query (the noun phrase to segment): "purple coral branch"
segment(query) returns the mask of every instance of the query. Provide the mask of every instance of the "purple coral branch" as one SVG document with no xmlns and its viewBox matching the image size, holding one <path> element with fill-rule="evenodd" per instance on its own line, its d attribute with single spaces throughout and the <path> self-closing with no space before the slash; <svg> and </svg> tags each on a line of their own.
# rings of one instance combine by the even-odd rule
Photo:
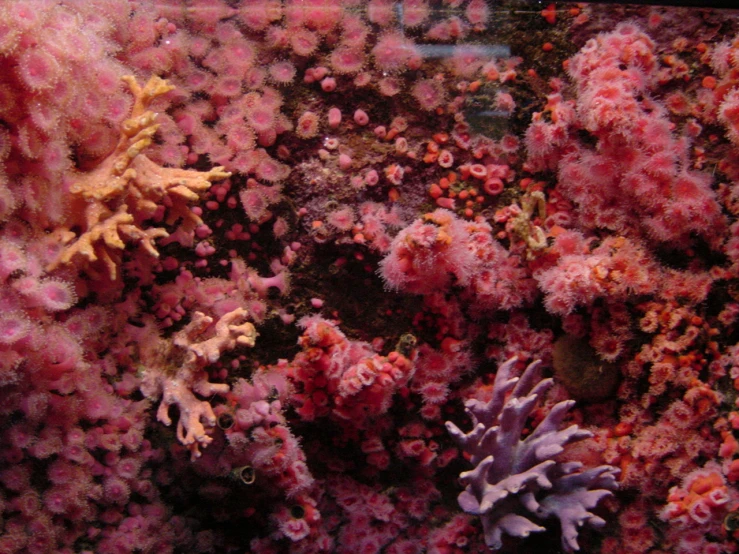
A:
<svg viewBox="0 0 739 554">
<path fill-rule="evenodd" d="M 520 377 L 510 377 L 517 360 L 515 356 L 500 366 L 494 382 L 491 401 L 484 403 L 474 399 L 466 401 L 466 410 L 472 420 L 473 429 L 465 434 L 453 422 L 446 422 L 448 431 L 465 452 L 469 453 L 474 468 L 461 474 L 460 481 L 466 488 L 458 497 L 459 505 L 464 511 L 481 517 L 487 545 L 494 550 L 502 547 L 502 536 L 527 537 L 530 533 L 545 531 L 535 522 L 555 517 L 560 521 L 563 548 L 569 551 L 578 550 L 578 529 L 586 523 L 594 527 L 601 527 L 606 521 L 589 511 L 617 487 L 616 476 L 619 470 L 609 465 L 583 470 L 580 462 L 559 463 L 551 458 L 562 452 L 567 444 L 590 437 L 591 433 L 574 425 L 559 429 L 574 401 L 564 401 L 556 404 L 529 436 L 521 440 L 521 434 L 541 395 L 552 386 L 552 379 L 540 379 L 538 361 L 529 365 Z"/>
</svg>

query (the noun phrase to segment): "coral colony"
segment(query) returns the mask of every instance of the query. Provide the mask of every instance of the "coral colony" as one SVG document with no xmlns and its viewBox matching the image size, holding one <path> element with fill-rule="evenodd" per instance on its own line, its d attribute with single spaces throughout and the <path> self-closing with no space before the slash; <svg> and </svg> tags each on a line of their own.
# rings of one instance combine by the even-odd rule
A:
<svg viewBox="0 0 739 554">
<path fill-rule="evenodd" d="M 585 510 L 593 507 L 617 485 L 614 477 L 618 470 L 608 464 L 581 472 L 581 462 L 557 463 L 553 458 L 562 452 L 568 443 L 592 437 L 592 433 L 579 429 L 577 423 L 563 430 L 558 430 L 574 400 L 564 400 L 554 405 L 546 416 L 522 442 L 520 436 L 539 396 L 553 385 L 553 379 L 540 379 L 537 373 L 539 362 L 530 363 L 520 378 L 508 378 L 517 360 L 515 356 L 498 368 L 493 387 L 491 400 L 487 403 L 474 399 L 466 401 L 467 411 L 474 424 L 473 430 L 464 435 L 452 421 L 445 425 L 476 467 L 462 474 L 460 481 L 467 486 L 459 498 L 460 507 L 466 512 L 481 515 L 487 545 L 499 549 L 503 532 L 520 538 L 545 529 L 518 513 L 523 510 L 538 518 L 556 517 L 560 520 L 563 549 L 578 550 L 577 536 L 579 527 L 586 522 L 597 527 L 606 524 L 603 519 Z M 543 491 L 543 501 L 539 502 L 536 494 Z M 587 490 L 596 485 L 607 489 Z"/>
<path fill-rule="evenodd" d="M 717 554 L 739 552 L 739 11 L 480 0 L 0 0 L 0 554 L 251 553 L 453 554 L 467 552 L 544 552 Z"/>
</svg>

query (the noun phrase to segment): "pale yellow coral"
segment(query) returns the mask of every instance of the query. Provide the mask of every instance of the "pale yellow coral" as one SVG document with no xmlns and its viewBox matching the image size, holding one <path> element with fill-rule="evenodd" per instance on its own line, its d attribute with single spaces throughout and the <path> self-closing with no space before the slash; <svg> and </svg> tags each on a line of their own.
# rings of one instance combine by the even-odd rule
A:
<svg viewBox="0 0 739 554">
<path fill-rule="evenodd" d="M 528 260 L 533 259 L 535 252 L 543 250 L 547 245 L 546 235 L 541 227 L 532 223 L 532 218 L 538 210 L 538 216 L 542 222 L 546 217 L 546 200 L 542 191 L 534 191 L 525 195 L 521 199 L 521 210 L 510 222 L 510 229 L 521 239 L 525 242 L 527 249 L 526 254 Z"/>
<path fill-rule="evenodd" d="M 151 77 L 144 87 L 140 86 L 132 76 L 123 77 L 135 99 L 131 114 L 121 125 L 121 136 L 115 150 L 92 171 L 76 175 L 70 190 L 74 204 L 66 229 L 81 228 L 79 236 L 67 244 L 57 259 L 48 267 L 49 271 L 63 264 L 76 263 L 88 268 L 93 262 L 102 263 L 112 280 L 117 279 L 121 256 L 127 242 L 138 242 L 151 256 L 158 257 L 155 240 L 169 235 L 162 227 L 144 228 L 142 222 L 153 216 L 159 205 L 167 205 L 165 222 L 170 225 L 179 221 L 182 231 L 189 232 L 203 222 L 189 207 L 190 203 L 197 201 L 202 193 L 208 190 L 212 182 L 230 176 L 220 165 L 206 172 L 160 167 L 141 152 L 150 145 L 159 125 L 155 123 L 157 113 L 148 110 L 152 100 L 174 88 L 159 77 Z"/>
</svg>

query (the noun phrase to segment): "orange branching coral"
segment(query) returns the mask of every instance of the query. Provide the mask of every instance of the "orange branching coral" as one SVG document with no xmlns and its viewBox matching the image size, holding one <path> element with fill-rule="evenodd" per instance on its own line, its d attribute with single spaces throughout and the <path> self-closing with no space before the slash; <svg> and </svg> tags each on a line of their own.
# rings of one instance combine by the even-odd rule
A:
<svg viewBox="0 0 739 554">
<path fill-rule="evenodd" d="M 157 114 L 148 109 L 155 98 L 173 89 L 166 81 L 158 77 L 151 77 L 143 88 L 130 75 L 125 79 L 135 100 L 130 117 L 123 122 L 119 141 L 114 151 L 90 172 L 77 175 L 69 190 L 73 200 L 73 207 L 67 227 L 62 235 L 67 243 L 60 255 L 47 269 L 53 269 L 63 264 L 76 263 L 87 268 L 95 262 L 100 262 L 106 269 L 112 281 L 117 279 L 122 250 L 126 247 L 126 242 L 139 242 L 153 257 L 159 257 L 154 241 L 169 234 L 163 227 L 145 227 L 143 222 L 152 217 L 161 203 L 167 207 L 165 222 L 170 225 L 180 221 L 181 231 L 190 232 L 203 221 L 189 209 L 189 203 L 196 201 L 201 193 L 209 189 L 212 182 L 230 176 L 220 165 L 206 172 L 160 167 L 141 152 L 150 145 L 158 126 L 155 122 Z M 79 236 L 69 230 L 81 228 Z"/>
</svg>

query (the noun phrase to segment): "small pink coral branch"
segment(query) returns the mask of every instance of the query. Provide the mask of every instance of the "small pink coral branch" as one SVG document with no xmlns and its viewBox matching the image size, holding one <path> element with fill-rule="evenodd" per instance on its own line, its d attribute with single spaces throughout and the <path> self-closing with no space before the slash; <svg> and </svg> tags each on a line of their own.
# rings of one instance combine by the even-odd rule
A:
<svg viewBox="0 0 739 554">
<path fill-rule="evenodd" d="M 141 360 L 145 368 L 141 390 L 144 395 L 153 399 L 161 397 L 161 402 L 157 411 L 157 419 L 168 427 L 172 422 L 169 413 L 170 406 L 177 405 L 180 415 L 176 432 L 178 440 L 190 450 L 193 460 L 201 456 L 200 450 L 212 442 L 209 432 L 216 422 L 216 416 L 209 402 L 199 399 L 194 393 L 206 398 L 215 394 L 224 395 L 230 391 L 229 385 L 209 382 L 204 368 L 218 360 L 223 352 L 241 346 L 253 346 L 257 335 L 255 328 L 250 322 L 244 321 L 248 314 L 244 308 L 238 308 L 222 316 L 213 326 L 213 318 L 201 312 L 195 312 L 192 321 L 174 336 L 172 341 L 158 339 L 158 348 L 151 349 L 150 360 Z M 215 335 L 196 343 L 197 339 L 212 327 Z"/>
<path fill-rule="evenodd" d="M 205 375 L 201 375 L 194 381 L 186 376 L 179 375 L 173 378 L 164 378 L 161 383 L 162 393 L 162 399 L 157 412 L 157 419 L 167 426 L 171 426 L 172 421 L 169 415 L 169 409 L 173 404 L 178 407 L 180 414 L 176 429 L 177 439 L 191 450 L 193 459 L 200 456 L 200 447 L 206 447 L 212 440 L 206 427 L 211 428 L 215 425 L 216 417 L 210 404 L 197 398 L 190 389 L 194 390 L 205 397 L 216 393 L 223 394 L 229 391 L 229 386 L 225 384 L 214 384 L 207 381 Z"/>
<path fill-rule="evenodd" d="M 192 343 L 191 338 L 204 332 L 214 322 L 212 318 L 200 312 L 196 312 L 191 322 L 174 336 L 174 344 L 179 347 L 188 349 L 191 355 L 185 363 L 194 366 L 200 361 L 211 363 L 216 362 L 224 351 L 230 350 L 238 346 L 254 347 L 257 334 L 253 325 L 249 322 L 237 323 L 246 317 L 248 313 L 246 309 L 238 308 L 221 317 L 215 324 L 215 336 L 199 343 Z"/>
</svg>

